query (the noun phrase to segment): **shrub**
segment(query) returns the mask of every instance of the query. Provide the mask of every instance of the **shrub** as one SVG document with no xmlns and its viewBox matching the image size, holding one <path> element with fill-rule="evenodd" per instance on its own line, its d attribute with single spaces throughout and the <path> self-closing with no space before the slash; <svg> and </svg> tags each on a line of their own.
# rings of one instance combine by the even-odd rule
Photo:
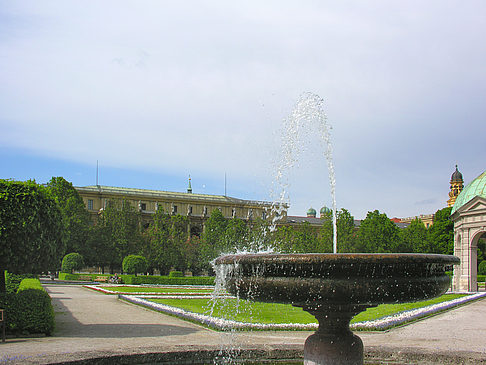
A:
<svg viewBox="0 0 486 365">
<path fill-rule="evenodd" d="M 19 287 L 22 280 L 26 278 L 36 278 L 36 276 L 32 274 L 15 274 L 7 272 L 5 273 L 6 277 L 6 292 L 11 293 L 16 293 Z"/>
<path fill-rule="evenodd" d="M 8 332 L 21 333 L 43 333 L 47 335 L 51 334 L 54 328 L 54 311 L 51 303 L 51 299 L 40 283 L 39 279 L 24 279 L 20 284 L 17 294 L 9 293 L 0 295 L 0 306 L 6 310 L 7 328 Z"/>
<path fill-rule="evenodd" d="M 122 265 L 123 269 L 123 271 L 127 273 L 136 275 L 138 273 L 144 272 L 147 270 L 148 264 L 147 260 L 145 257 L 136 255 L 129 255 L 124 258 Z"/>
<path fill-rule="evenodd" d="M 66 255 L 65 255 L 62 261 L 62 266 L 61 271 L 65 273 L 71 273 L 75 270 L 80 270 L 84 265 L 84 260 L 82 255 L 78 253 L 70 253 Z"/>
<path fill-rule="evenodd" d="M 122 275 L 125 284 L 148 284 L 171 285 L 205 285 L 209 286 L 214 285 L 214 277 L 180 277 L 158 276 L 136 276 Z"/>
<path fill-rule="evenodd" d="M 484 260 L 479 264 L 478 269 L 478 274 L 481 275 L 486 275 L 486 260 Z"/>
<path fill-rule="evenodd" d="M 183 272 L 179 271 L 170 271 L 169 276 L 170 277 L 184 277 L 184 276 Z"/>
</svg>

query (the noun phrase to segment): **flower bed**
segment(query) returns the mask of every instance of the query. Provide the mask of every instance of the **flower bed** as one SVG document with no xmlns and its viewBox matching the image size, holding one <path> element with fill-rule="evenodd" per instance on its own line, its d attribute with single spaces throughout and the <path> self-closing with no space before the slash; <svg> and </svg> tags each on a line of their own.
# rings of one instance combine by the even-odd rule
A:
<svg viewBox="0 0 486 365">
<path fill-rule="evenodd" d="M 145 291 L 135 292 L 129 291 L 123 292 L 125 291 L 111 290 L 105 287 L 97 285 L 83 285 L 83 287 L 97 291 L 107 294 L 127 295 L 148 296 L 155 296 L 159 295 L 160 296 L 167 297 L 167 295 L 172 296 L 176 295 L 177 296 L 183 296 L 185 297 L 190 296 L 209 297 L 211 293 L 210 291 L 206 292 L 177 292 L 167 291 L 169 292 L 157 291 L 151 292 Z M 139 287 L 141 286 L 135 285 L 123 285 L 122 287 Z M 192 289 L 190 288 L 197 289 L 201 288 L 188 287 L 184 287 L 184 289 Z M 109 285 L 109 287 L 113 287 L 113 285 Z"/>
<path fill-rule="evenodd" d="M 235 329 L 246 330 L 317 330 L 318 324 L 314 323 L 306 324 L 292 323 L 272 324 L 256 323 L 247 323 L 214 317 L 204 314 L 195 313 L 178 308 L 159 303 L 155 303 L 146 299 L 148 296 L 143 297 L 130 295 L 120 295 L 119 298 L 161 312 L 205 325 L 209 327 L 221 330 Z M 360 322 L 353 323 L 350 327 L 354 330 L 377 330 L 381 331 L 426 317 L 486 296 L 486 293 L 478 293 L 456 299 L 420 308 L 407 311 L 370 321 Z M 187 299 L 187 296 L 174 296 L 175 299 Z M 164 298 L 169 298 L 165 295 Z"/>
</svg>

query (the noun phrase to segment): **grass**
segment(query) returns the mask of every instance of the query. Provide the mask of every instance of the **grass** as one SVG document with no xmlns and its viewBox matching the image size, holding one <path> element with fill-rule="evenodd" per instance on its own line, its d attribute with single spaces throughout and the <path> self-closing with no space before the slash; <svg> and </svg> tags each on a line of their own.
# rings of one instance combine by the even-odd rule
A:
<svg viewBox="0 0 486 365">
<path fill-rule="evenodd" d="M 212 293 L 213 289 L 208 288 L 208 289 L 189 288 L 181 287 L 139 287 L 117 286 L 103 286 L 103 290 L 104 289 L 116 292 L 133 293 L 208 293 Z"/>
<path fill-rule="evenodd" d="M 315 318 L 300 308 L 285 304 L 254 302 L 242 300 L 238 303 L 236 299 L 232 298 L 224 300 L 219 300 L 214 307 L 212 316 L 220 318 L 224 318 L 249 323 L 279 324 L 284 323 L 299 323 L 303 324 L 316 323 Z M 460 294 L 447 294 L 437 298 L 420 302 L 397 304 L 385 304 L 370 308 L 354 317 L 351 323 L 373 320 L 405 311 L 451 300 L 464 296 Z M 180 308 L 191 312 L 203 314 L 210 314 L 211 304 L 210 299 L 151 299 L 150 301 Z M 238 304 L 239 310 L 235 311 Z"/>
</svg>

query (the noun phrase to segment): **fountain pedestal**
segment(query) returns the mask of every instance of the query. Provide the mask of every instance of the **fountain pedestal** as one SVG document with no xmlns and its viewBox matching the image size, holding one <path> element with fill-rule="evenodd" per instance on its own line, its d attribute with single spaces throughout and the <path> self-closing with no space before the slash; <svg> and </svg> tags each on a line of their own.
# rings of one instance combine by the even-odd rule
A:
<svg viewBox="0 0 486 365">
<path fill-rule="evenodd" d="M 268 302 L 287 303 L 299 307 L 315 316 L 319 323 L 319 329 L 306 340 L 304 351 L 304 362 L 308 365 L 354 365 L 363 364 L 363 345 L 361 339 L 350 331 L 349 326 L 350 320 L 358 313 L 370 307 L 385 303 L 398 303 L 424 300 L 442 295 L 449 287 L 451 282 L 445 270 L 460 262 L 458 257 L 432 254 L 254 254 L 225 255 L 215 260 L 215 265 L 224 267 L 226 288 L 229 292 L 244 299 Z"/>
<path fill-rule="evenodd" d="M 304 347 L 304 365 L 311 365 L 324 364 L 335 365 L 363 365 L 363 344 L 360 338 L 351 331 L 349 327 L 350 322 L 353 317 L 360 312 L 365 310 L 368 306 L 342 305 L 322 305 L 320 306 L 304 306 L 303 309 L 311 314 L 318 320 L 319 326 L 318 330 L 312 335 L 307 338 Z"/>
</svg>

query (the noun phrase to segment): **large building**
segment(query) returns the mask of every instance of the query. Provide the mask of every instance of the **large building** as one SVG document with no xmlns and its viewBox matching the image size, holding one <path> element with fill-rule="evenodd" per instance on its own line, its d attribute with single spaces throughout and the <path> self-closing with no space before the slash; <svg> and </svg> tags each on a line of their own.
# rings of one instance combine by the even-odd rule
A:
<svg viewBox="0 0 486 365">
<path fill-rule="evenodd" d="M 272 202 L 246 200 L 220 195 L 198 194 L 192 192 L 190 179 L 187 192 L 175 192 L 130 188 L 113 187 L 97 185 L 82 187 L 76 187 L 93 219 L 100 214 L 110 200 L 128 200 L 141 214 L 145 225 L 149 225 L 155 212 L 160 209 L 169 214 L 178 214 L 189 217 L 191 234 L 198 235 L 202 232 L 205 222 L 213 210 L 219 209 L 225 218 L 238 218 L 249 221 L 259 218 L 266 220 L 272 218 Z M 282 219 L 287 214 L 283 210 Z"/>
</svg>

